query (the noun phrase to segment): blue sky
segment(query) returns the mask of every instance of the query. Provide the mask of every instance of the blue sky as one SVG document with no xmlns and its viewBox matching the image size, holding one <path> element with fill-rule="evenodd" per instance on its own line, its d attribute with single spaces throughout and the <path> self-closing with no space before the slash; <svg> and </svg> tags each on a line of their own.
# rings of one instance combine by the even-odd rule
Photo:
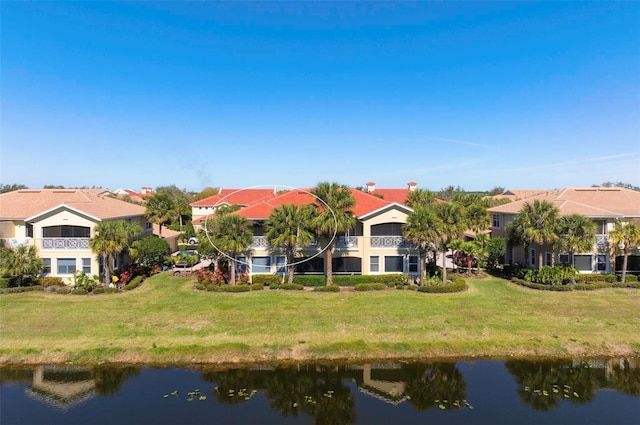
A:
<svg viewBox="0 0 640 425">
<path fill-rule="evenodd" d="M 452 184 L 470 190 L 488 190 L 498 185 L 508 188 L 554 188 L 617 181 L 640 184 L 640 2 L 479 2 L 355 3 L 327 2 L 192 3 L 174 2 L 3 2 L 1 6 L 1 108 L 0 182 L 40 187 L 46 184 L 134 188 L 173 184 L 193 191 L 208 186 L 243 187 L 270 183 L 308 188 L 323 180 L 359 186 L 373 180 L 380 187 L 404 187 L 409 180 L 433 191 Z"/>
</svg>

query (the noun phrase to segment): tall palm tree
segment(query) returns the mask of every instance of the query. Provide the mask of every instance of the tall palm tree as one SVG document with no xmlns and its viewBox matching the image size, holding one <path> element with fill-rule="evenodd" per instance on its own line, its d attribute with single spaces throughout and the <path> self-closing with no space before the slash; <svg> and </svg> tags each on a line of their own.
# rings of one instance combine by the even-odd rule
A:
<svg viewBox="0 0 640 425">
<path fill-rule="evenodd" d="M 111 263 L 114 256 L 120 253 L 127 248 L 136 237 L 142 233 L 142 229 L 139 225 L 123 220 L 112 220 L 110 221 L 102 221 L 97 224 L 94 231 L 94 236 L 89 239 L 89 245 L 93 251 L 101 256 L 105 270 L 104 278 L 104 282 L 108 284 L 112 273 Z"/>
<path fill-rule="evenodd" d="M 305 205 L 297 206 L 293 204 L 279 206 L 274 209 L 265 223 L 266 231 L 265 236 L 269 242 L 273 247 L 280 248 L 284 250 L 287 263 L 287 268 L 288 284 L 293 282 L 295 266 L 294 265 L 296 254 L 300 248 L 306 246 L 312 242 L 315 236 L 311 227 L 311 222 L 315 215 L 315 209 L 313 205 Z"/>
<path fill-rule="evenodd" d="M 491 221 L 490 215 L 487 211 L 486 207 L 479 202 L 476 202 L 467 207 L 467 218 L 469 227 L 475 234 L 477 236 L 483 231 L 490 227 Z"/>
<path fill-rule="evenodd" d="M 229 266 L 229 285 L 236 285 L 235 266 L 235 257 L 246 250 L 250 245 L 253 238 L 253 234 L 249 221 L 245 218 L 236 214 L 229 213 L 217 216 L 212 220 L 207 221 L 207 227 L 213 243 L 230 261 Z"/>
<path fill-rule="evenodd" d="M 447 280 L 446 275 L 446 254 L 453 240 L 461 238 L 467 227 L 467 223 L 466 212 L 462 205 L 455 203 L 447 203 L 443 204 L 439 204 L 435 206 L 435 212 L 442 222 L 441 235 L 441 246 L 443 258 L 442 262 L 442 274 L 443 284 L 446 284 Z"/>
<path fill-rule="evenodd" d="M 405 239 L 414 245 L 417 246 L 420 258 L 419 273 L 420 273 L 419 280 L 420 285 L 424 282 L 426 276 L 425 267 L 428 253 L 433 252 L 435 253 L 439 244 L 443 224 L 432 208 L 422 206 L 418 206 L 407 216 L 407 221 L 402 227 L 403 235 Z"/>
<path fill-rule="evenodd" d="M 557 249 L 563 250 L 569 253 L 569 258 L 570 264 L 574 265 L 574 256 L 575 252 L 589 252 L 593 251 L 596 240 L 596 225 L 592 220 L 584 216 L 577 214 L 559 217 L 557 224 L 557 234 L 558 238 L 556 244 Z"/>
<path fill-rule="evenodd" d="M 614 223 L 614 229 L 609 234 L 610 245 L 612 249 L 612 252 L 622 251 L 623 255 L 623 261 L 621 275 L 621 282 L 625 283 L 626 279 L 629 252 L 632 247 L 640 245 L 640 223 L 631 223 L 631 222 L 624 224 L 619 220 Z"/>
<path fill-rule="evenodd" d="M 178 212 L 175 200 L 169 191 L 161 191 L 146 199 L 146 210 L 145 215 L 149 221 L 159 225 L 159 236 L 162 237 L 162 228 L 164 224 L 174 219 L 178 216 Z"/>
<path fill-rule="evenodd" d="M 353 214 L 352 210 L 355 205 L 355 200 L 348 186 L 335 183 L 321 182 L 310 192 L 317 197 L 316 204 L 318 208 L 318 213 L 312 221 L 312 227 L 319 238 L 325 250 L 326 268 L 326 286 L 332 285 L 332 255 L 335 249 L 336 240 L 335 236 L 346 232 L 352 229 L 355 225 L 357 221 Z"/>
<path fill-rule="evenodd" d="M 512 222 L 508 224 L 507 233 L 507 238 L 510 244 L 518 245 L 520 244 L 524 246 L 525 255 L 528 255 L 529 247 L 533 244 L 541 245 L 546 244 L 553 244 L 556 240 L 556 229 L 559 212 L 557 208 L 550 202 L 546 201 L 534 200 L 533 204 L 528 202 L 524 204 L 521 210 Z M 540 253 L 537 263 L 538 268 L 541 268 Z"/>
<path fill-rule="evenodd" d="M 0 272 L 4 275 L 18 278 L 18 286 L 21 286 L 25 276 L 29 275 L 36 276 L 44 269 L 43 261 L 39 257 L 35 246 L 21 245 L 15 248 L 2 248 L 2 252 L 0 258 Z"/>
</svg>

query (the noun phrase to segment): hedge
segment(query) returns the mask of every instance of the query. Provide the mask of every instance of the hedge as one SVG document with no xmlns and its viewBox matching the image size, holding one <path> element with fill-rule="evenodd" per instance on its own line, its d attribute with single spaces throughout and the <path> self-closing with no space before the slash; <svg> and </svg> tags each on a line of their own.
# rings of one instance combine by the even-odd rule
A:
<svg viewBox="0 0 640 425">
<path fill-rule="evenodd" d="M 55 277 L 50 276 L 46 277 L 37 277 L 36 282 L 40 285 L 44 287 L 54 286 L 63 287 L 61 286 L 66 286 L 62 278 L 58 277 Z"/>
<path fill-rule="evenodd" d="M 122 288 L 125 290 L 131 290 L 136 288 L 140 286 L 145 279 L 145 275 L 139 275 L 134 278 L 127 284 Z"/>
<path fill-rule="evenodd" d="M 333 275 L 333 284 L 339 286 L 352 286 L 354 287 L 359 284 L 381 283 L 390 286 L 394 286 L 397 284 L 403 284 L 410 283 L 412 277 L 402 274 L 382 274 L 380 275 Z M 294 277 L 294 283 L 300 284 L 304 286 L 312 287 L 325 286 L 326 284 L 326 277 L 323 275 L 298 275 Z"/>
<path fill-rule="evenodd" d="M 18 287 L 4 288 L 0 289 L 0 294 L 6 294 L 19 293 L 37 291 L 42 291 L 45 289 L 41 286 L 25 286 L 23 287 Z"/>
<path fill-rule="evenodd" d="M 264 290 L 264 286 L 263 284 L 255 283 L 249 286 L 252 291 L 260 290 Z"/>
<path fill-rule="evenodd" d="M 324 286 L 326 285 L 326 280 L 325 276 L 321 275 L 295 275 L 294 278 L 294 283 L 299 285 L 311 287 Z"/>
<path fill-rule="evenodd" d="M 387 288 L 386 284 L 380 283 L 363 283 L 355 285 L 355 290 L 358 291 L 374 291 L 383 290 Z"/>
<path fill-rule="evenodd" d="M 460 278 L 455 278 L 451 284 L 441 285 L 426 285 L 417 287 L 417 291 L 421 292 L 430 293 L 447 293 L 462 292 L 468 288 L 465 280 Z"/>
<path fill-rule="evenodd" d="M 304 286 L 300 284 L 296 283 L 291 283 L 293 284 L 272 285 L 270 287 L 271 289 L 294 290 L 303 290 Z"/>
<path fill-rule="evenodd" d="M 550 291 L 558 291 L 587 290 L 591 290 L 609 288 L 631 288 L 640 289 L 640 283 L 636 282 L 625 282 L 627 283 L 615 282 L 611 283 L 603 281 L 597 281 L 590 283 L 582 283 L 562 285 L 548 285 L 529 282 L 515 278 L 511 281 L 519 285 L 534 289 Z"/>
<path fill-rule="evenodd" d="M 281 283 L 281 276 L 276 275 L 262 274 L 252 275 L 252 282 L 255 286 L 255 284 L 260 284 L 264 286 L 269 286 L 273 284 L 277 284 L 276 285 Z"/>
</svg>

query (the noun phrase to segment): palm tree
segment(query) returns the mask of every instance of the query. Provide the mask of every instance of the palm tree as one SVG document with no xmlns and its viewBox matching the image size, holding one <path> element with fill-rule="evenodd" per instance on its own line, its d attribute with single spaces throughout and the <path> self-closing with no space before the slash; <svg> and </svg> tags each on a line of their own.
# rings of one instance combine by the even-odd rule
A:
<svg viewBox="0 0 640 425">
<path fill-rule="evenodd" d="M 423 207 L 435 204 L 436 200 L 436 196 L 435 193 L 425 189 L 416 189 L 416 190 L 409 192 L 407 196 L 407 200 L 406 205 L 412 208 L 415 208 L 419 206 L 423 206 Z"/>
<path fill-rule="evenodd" d="M 550 202 L 546 201 L 534 200 L 533 204 L 529 203 L 525 203 L 520 211 L 513 221 L 507 226 L 507 236 L 508 242 L 512 245 L 523 245 L 526 257 L 529 248 L 531 244 L 543 245 L 544 243 L 553 244 L 557 238 L 556 233 L 557 218 L 559 213 L 557 208 Z M 537 261 L 538 268 L 541 268 L 541 261 Z"/>
<path fill-rule="evenodd" d="M 416 246 L 417 246 L 420 258 L 419 273 L 419 283 L 423 284 L 426 276 L 425 267 L 428 252 L 435 252 L 439 243 L 443 224 L 432 208 L 421 206 L 417 206 L 412 213 L 408 214 L 407 221 L 402 227 L 404 239 Z"/>
<path fill-rule="evenodd" d="M 562 216 L 558 219 L 557 226 L 557 240 L 556 247 L 569 253 L 569 258 L 570 264 L 574 264 L 573 258 L 575 252 L 592 252 L 596 241 L 595 231 L 596 229 L 595 223 L 590 219 L 584 216 L 576 214 L 566 216 Z"/>
<path fill-rule="evenodd" d="M 21 286 L 25 276 L 29 275 L 36 276 L 44 269 L 43 261 L 39 258 L 35 246 L 19 245 L 16 249 L 6 248 L 2 248 L 2 254 L 0 257 L 0 272 L 5 275 L 18 278 L 18 286 Z"/>
<path fill-rule="evenodd" d="M 456 239 L 460 239 L 467 227 L 466 211 L 460 204 L 454 203 L 447 203 L 443 204 L 439 204 L 435 206 L 435 211 L 437 215 L 442 222 L 441 235 L 441 247 L 443 256 L 442 273 L 443 284 L 446 284 L 446 254 L 452 241 Z"/>
<path fill-rule="evenodd" d="M 628 261 L 628 255 L 631 247 L 640 245 L 640 223 L 628 223 L 624 224 L 617 220 L 614 225 L 614 229 L 609 233 L 610 245 L 613 252 L 620 250 L 623 254 L 623 261 L 621 275 L 621 282 L 625 283 Z"/>
<path fill-rule="evenodd" d="M 253 239 L 253 234 L 249 221 L 245 218 L 236 214 L 223 214 L 216 217 L 212 220 L 207 221 L 207 227 L 213 243 L 220 252 L 230 260 L 229 269 L 230 285 L 236 285 L 235 268 L 235 257 L 246 250 L 250 245 Z"/>
<path fill-rule="evenodd" d="M 480 202 L 476 202 L 467 207 L 467 218 L 470 230 L 471 230 L 475 233 L 476 237 L 483 231 L 490 227 L 491 219 L 488 212 L 484 205 L 483 206 Z"/>
<path fill-rule="evenodd" d="M 94 252 L 101 256 L 105 270 L 104 278 L 104 282 L 108 284 L 112 273 L 111 265 L 113 257 L 126 249 L 137 236 L 142 233 L 142 228 L 138 225 L 124 220 L 100 221 L 96 226 L 94 232 L 94 236 L 89 239 L 89 245 Z"/>
<path fill-rule="evenodd" d="M 332 285 L 332 255 L 335 249 L 336 235 L 344 233 L 352 229 L 355 225 L 357 221 L 353 214 L 352 209 L 355 204 L 355 200 L 348 186 L 335 183 L 321 182 L 310 192 L 318 198 L 316 202 L 318 209 L 318 213 L 311 223 L 312 227 L 325 248 L 326 268 L 326 286 Z"/>
<path fill-rule="evenodd" d="M 173 219 L 178 215 L 176 203 L 171 193 L 165 191 L 161 191 L 146 199 L 146 210 L 145 215 L 149 221 L 159 225 L 159 236 L 162 237 L 162 226 Z"/>
<path fill-rule="evenodd" d="M 287 263 L 287 268 L 288 284 L 293 282 L 295 268 L 293 264 L 298 250 L 302 247 L 306 246 L 314 240 L 314 234 L 311 228 L 311 222 L 314 217 L 315 209 L 313 205 L 305 205 L 297 206 L 292 204 L 278 206 L 273 210 L 265 224 L 266 231 L 265 235 L 270 244 L 274 247 L 283 249 L 284 251 Z"/>
</svg>

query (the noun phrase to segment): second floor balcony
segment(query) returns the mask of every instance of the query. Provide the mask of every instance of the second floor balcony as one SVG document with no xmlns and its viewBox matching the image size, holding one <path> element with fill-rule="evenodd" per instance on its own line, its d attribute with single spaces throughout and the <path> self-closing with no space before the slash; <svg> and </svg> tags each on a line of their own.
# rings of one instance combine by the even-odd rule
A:
<svg viewBox="0 0 640 425">
<path fill-rule="evenodd" d="M 408 249 L 415 248 L 414 245 L 406 241 L 404 237 L 400 236 L 371 236 L 370 240 L 371 248 L 401 248 Z"/>
<path fill-rule="evenodd" d="M 70 238 L 61 237 L 57 238 L 43 238 L 41 241 L 41 248 L 44 250 L 83 250 L 90 249 L 89 244 L 89 238 Z"/>
</svg>

